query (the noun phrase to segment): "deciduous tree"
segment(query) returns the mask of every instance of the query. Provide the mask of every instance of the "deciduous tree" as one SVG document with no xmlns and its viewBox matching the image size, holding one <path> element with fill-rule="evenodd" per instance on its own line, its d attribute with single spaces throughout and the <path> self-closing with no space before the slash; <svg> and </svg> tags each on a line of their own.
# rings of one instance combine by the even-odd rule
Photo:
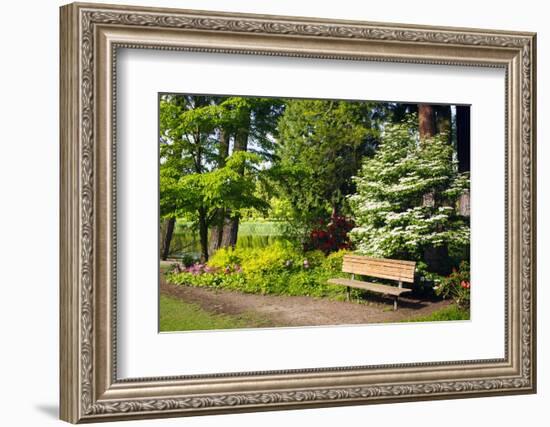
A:
<svg viewBox="0 0 550 427">
<path fill-rule="evenodd" d="M 386 126 L 378 149 L 373 157 L 366 158 L 356 179 L 357 193 L 349 198 L 357 226 L 350 234 L 359 252 L 372 256 L 423 261 L 426 247 L 444 247 L 457 254 L 469 247 L 469 220 L 457 214 L 456 203 L 464 189 L 469 187 L 469 174 L 459 174 L 456 162 L 452 158 L 452 147 L 444 137 L 436 135 L 421 141 L 416 117 L 412 116 L 406 122 Z M 423 196 L 431 192 L 435 199 L 432 205 L 423 204 Z"/>
</svg>

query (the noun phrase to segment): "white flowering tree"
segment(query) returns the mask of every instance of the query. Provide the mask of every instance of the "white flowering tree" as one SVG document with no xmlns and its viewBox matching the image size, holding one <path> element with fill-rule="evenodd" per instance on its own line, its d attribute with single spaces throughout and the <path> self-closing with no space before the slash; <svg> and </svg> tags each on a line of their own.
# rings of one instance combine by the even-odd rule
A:
<svg viewBox="0 0 550 427">
<path fill-rule="evenodd" d="M 374 156 L 365 159 L 358 175 L 354 179 L 357 187 L 356 194 L 350 196 L 350 203 L 357 225 L 351 232 L 351 237 L 358 253 L 373 256 L 417 260 L 425 268 L 430 266 L 423 263 L 426 249 L 444 247 L 446 253 L 459 258 L 467 256 L 470 236 L 469 219 L 458 214 L 457 202 L 461 194 L 469 188 L 469 174 L 459 174 L 453 147 L 449 144 L 447 135 L 443 134 L 421 141 L 418 134 L 418 122 L 415 116 L 410 116 L 404 122 L 387 126 L 383 133 L 381 142 Z M 447 263 L 451 260 L 441 260 Z"/>
</svg>

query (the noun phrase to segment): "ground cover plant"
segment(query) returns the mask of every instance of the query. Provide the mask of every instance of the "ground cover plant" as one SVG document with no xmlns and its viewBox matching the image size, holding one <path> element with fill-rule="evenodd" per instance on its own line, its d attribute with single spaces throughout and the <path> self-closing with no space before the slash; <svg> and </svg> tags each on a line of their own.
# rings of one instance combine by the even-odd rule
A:
<svg viewBox="0 0 550 427">
<path fill-rule="evenodd" d="M 167 280 L 173 284 L 226 289 L 252 293 L 296 296 L 329 297 L 342 300 L 345 298 L 345 289 L 329 285 L 327 281 L 336 274 L 341 274 L 342 257 L 347 252 L 343 250 L 327 255 L 320 251 L 309 251 L 305 252 L 298 250 L 288 243 L 278 242 L 264 248 L 236 249 L 219 249 L 206 265 L 197 263 L 183 269 L 178 266 L 167 275 Z"/>
</svg>

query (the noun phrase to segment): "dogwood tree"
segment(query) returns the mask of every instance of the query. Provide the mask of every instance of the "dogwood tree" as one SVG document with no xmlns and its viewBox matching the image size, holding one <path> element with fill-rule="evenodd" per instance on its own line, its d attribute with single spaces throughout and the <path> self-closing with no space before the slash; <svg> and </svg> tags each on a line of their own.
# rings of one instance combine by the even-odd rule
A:
<svg viewBox="0 0 550 427">
<path fill-rule="evenodd" d="M 422 261 L 425 249 L 429 247 L 446 247 L 451 254 L 464 252 L 469 246 L 470 232 L 469 219 L 458 214 L 456 208 L 459 197 L 469 186 L 469 174 L 459 172 L 452 146 L 448 142 L 448 135 L 442 134 L 421 141 L 418 132 L 418 122 L 416 116 L 410 116 L 402 122 L 389 125 L 384 130 L 379 147 L 374 156 L 365 159 L 358 175 L 354 178 L 357 188 L 357 193 L 348 198 L 355 218 L 356 226 L 351 232 L 351 238 L 359 253 L 372 256 L 407 259 Z"/>
</svg>

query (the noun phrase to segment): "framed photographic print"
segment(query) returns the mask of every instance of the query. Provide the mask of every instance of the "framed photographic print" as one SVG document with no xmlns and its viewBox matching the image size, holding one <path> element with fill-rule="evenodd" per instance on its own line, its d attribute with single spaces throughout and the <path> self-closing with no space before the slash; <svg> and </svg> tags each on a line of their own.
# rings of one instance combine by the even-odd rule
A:
<svg viewBox="0 0 550 427">
<path fill-rule="evenodd" d="M 61 370 L 61 418 L 72 423 L 98 421 L 527 393 L 536 392 L 535 215 L 535 34 L 527 33 L 89 4 L 72 4 L 61 7 Z"/>
</svg>

